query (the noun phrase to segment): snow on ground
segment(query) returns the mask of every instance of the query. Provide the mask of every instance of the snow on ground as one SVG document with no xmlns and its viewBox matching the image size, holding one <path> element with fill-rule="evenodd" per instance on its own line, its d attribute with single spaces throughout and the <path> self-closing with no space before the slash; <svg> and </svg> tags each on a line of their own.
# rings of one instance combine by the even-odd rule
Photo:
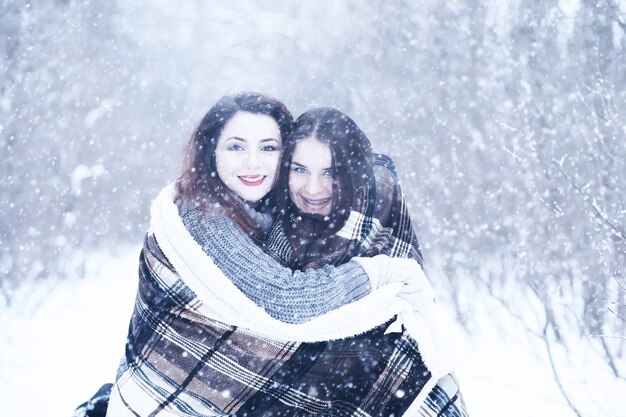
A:
<svg viewBox="0 0 626 417">
<path fill-rule="evenodd" d="M 544 339 L 540 337 L 543 326 L 538 324 L 534 313 L 542 306 L 519 312 L 519 318 L 515 317 L 497 301 L 489 296 L 483 296 L 472 312 L 471 339 L 471 355 L 458 371 L 458 376 L 469 410 L 476 416 L 576 416 L 575 412 L 569 407 L 556 382 Z M 567 348 L 551 340 L 550 346 L 556 370 L 564 390 L 582 416 L 602 416 L 621 417 L 626 416 L 626 380 L 615 378 L 604 361 L 599 346 L 583 341 L 574 334 L 568 334 Z M 626 370 L 626 363 L 622 363 L 622 371 Z"/>
<path fill-rule="evenodd" d="M 53 417 L 70 416 L 75 407 L 89 398 L 105 382 L 113 381 L 119 360 L 122 354 L 136 289 L 139 247 L 128 248 L 113 260 L 104 255 L 93 256 L 87 264 L 84 278 L 79 279 L 73 278 L 42 286 L 22 288 L 16 295 L 14 305 L 10 309 L 0 308 L 0 399 L 0 417 L 11 417 L 49 416 Z"/>
<path fill-rule="evenodd" d="M 0 417 L 43 416 L 69 416 L 76 406 L 90 397 L 102 383 L 113 381 L 118 361 L 121 356 L 135 294 L 139 247 L 129 247 L 113 257 L 102 254 L 91 256 L 82 279 L 68 279 L 50 284 L 22 288 L 16 295 L 14 305 L 0 307 Z M 523 301 L 517 311 L 517 317 L 495 299 L 474 289 L 476 300 L 470 312 L 468 355 L 457 374 L 471 416 L 574 416 L 555 381 L 544 341 L 528 329 L 542 331 L 536 310 L 541 306 Z M 582 416 L 626 416 L 626 380 L 614 378 L 603 361 L 600 349 L 594 345 L 577 340 L 577 335 L 567 334 L 568 348 L 552 343 L 552 354 L 563 386 Z"/>
</svg>

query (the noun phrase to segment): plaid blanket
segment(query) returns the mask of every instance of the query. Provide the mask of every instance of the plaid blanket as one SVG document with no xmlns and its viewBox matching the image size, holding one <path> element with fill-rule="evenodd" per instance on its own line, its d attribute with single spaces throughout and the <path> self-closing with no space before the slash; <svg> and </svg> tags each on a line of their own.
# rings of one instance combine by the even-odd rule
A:
<svg viewBox="0 0 626 417">
<path fill-rule="evenodd" d="M 345 223 L 340 230 L 329 238 L 329 242 L 318 247 L 318 241 L 312 241 L 307 247 L 308 257 L 302 269 L 317 268 L 327 264 L 340 265 L 357 256 L 368 257 L 383 254 L 393 257 L 413 258 L 423 267 L 423 259 L 393 162 L 387 155 L 374 153 L 373 158 L 374 179 L 368 183 L 368 187 L 357 190 L 357 205 L 350 213 Z M 273 224 L 263 248 L 285 265 L 294 268 L 294 253 L 290 243 L 283 231 L 282 221 L 278 220 Z M 295 226 L 296 241 L 308 241 L 321 226 L 318 217 L 292 213 L 289 219 Z"/>
<path fill-rule="evenodd" d="M 351 213 L 346 223 L 337 234 L 338 238 L 342 238 L 351 242 L 350 249 L 346 254 L 340 257 L 341 261 L 345 261 L 355 256 L 373 256 L 379 254 L 385 254 L 390 256 L 416 259 L 423 267 L 423 261 L 417 238 L 414 231 L 404 196 L 401 189 L 393 161 L 388 156 L 381 154 L 373 154 L 374 181 L 370 181 L 369 186 L 364 192 L 359 209 Z"/>
<path fill-rule="evenodd" d="M 201 249 L 185 229 L 172 198 L 174 189 L 170 186 L 163 191 L 152 207 L 151 226 L 140 257 L 139 287 L 125 352 L 111 396 L 107 416 L 311 416 L 466 415 L 459 392 L 446 357 L 423 354 L 421 340 L 427 339 L 425 319 L 418 324 L 410 319 L 414 309 L 396 297 L 402 285 L 386 285 L 357 301 L 302 324 L 288 324 L 274 319 L 240 292 Z M 390 332 L 401 316 L 407 331 Z"/>
</svg>

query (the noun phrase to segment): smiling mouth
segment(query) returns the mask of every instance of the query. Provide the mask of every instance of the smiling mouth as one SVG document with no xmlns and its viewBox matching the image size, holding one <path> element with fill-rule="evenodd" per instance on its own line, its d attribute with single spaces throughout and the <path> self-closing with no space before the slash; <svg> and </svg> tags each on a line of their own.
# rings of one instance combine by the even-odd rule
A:
<svg viewBox="0 0 626 417">
<path fill-rule="evenodd" d="M 314 209 L 318 209 L 326 208 L 330 202 L 331 202 L 332 198 L 317 199 L 309 199 L 302 196 L 300 196 L 307 207 Z"/>
<path fill-rule="evenodd" d="M 252 175 L 248 176 L 238 176 L 239 179 L 244 185 L 249 186 L 258 186 L 262 184 L 267 177 L 268 176 L 260 175 Z"/>
</svg>

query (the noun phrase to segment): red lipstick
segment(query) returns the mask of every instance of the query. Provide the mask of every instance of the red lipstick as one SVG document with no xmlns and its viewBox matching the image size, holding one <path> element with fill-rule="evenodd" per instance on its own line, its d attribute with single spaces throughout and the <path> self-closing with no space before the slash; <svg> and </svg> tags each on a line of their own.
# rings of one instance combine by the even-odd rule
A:
<svg viewBox="0 0 626 417">
<path fill-rule="evenodd" d="M 262 184 L 265 180 L 268 177 L 261 175 L 251 175 L 247 176 L 238 176 L 239 179 L 244 185 L 249 186 L 258 186 Z"/>
</svg>

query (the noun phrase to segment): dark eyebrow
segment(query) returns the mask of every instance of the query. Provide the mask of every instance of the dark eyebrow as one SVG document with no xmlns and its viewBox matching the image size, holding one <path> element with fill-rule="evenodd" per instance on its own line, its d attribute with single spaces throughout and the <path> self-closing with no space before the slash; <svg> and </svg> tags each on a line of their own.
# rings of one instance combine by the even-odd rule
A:
<svg viewBox="0 0 626 417">
<path fill-rule="evenodd" d="M 247 140 L 246 139 L 235 136 L 233 136 L 226 139 L 227 140 L 235 140 L 243 142 L 247 142 Z M 268 139 L 263 139 L 259 141 L 262 143 L 273 141 L 278 142 L 278 140 L 274 138 L 266 138 Z"/>
<path fill-rule="evenodd" d="M 297 162 L 292 161 L 291 164 L 295 165 L 299 167 L 308 168 L 306 165 L 301 164 Z M 322 171 L 332 171 L 333 168 L 331 167 L 327 168 L 323 168 Z"/>
</svg>

